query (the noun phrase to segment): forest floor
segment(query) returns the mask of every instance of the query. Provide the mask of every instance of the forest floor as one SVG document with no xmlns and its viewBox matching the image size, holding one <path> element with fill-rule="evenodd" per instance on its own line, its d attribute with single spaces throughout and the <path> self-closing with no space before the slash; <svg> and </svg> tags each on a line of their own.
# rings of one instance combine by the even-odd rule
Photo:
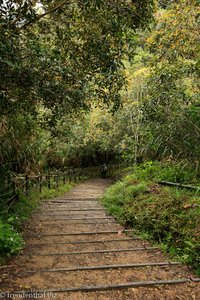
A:
<svg viewBox="0 0 200 300">
<path fill-rule="evenodd" d="M 140 300 L 162 300 L 166 299 L 173 300 L 177 299 L 194 300 L 200 300 L 200 283 L 192 281 L 195 276 L 189 268 L 178 263 L 170 262 L 169 258 L 158 248 L 153 246 L 147 241 L 142 240 L 138 237 L 132 237 L 130 231 L 125 229 L 115 221 L 113 217 L 109 217 L 98 199 L 112 182 L 112 179 L 100 179 L 96 178 L 84 181 L 62 196 L 43 202 L 37 211 L 33 214 L 24 231 L 26 246 L 21 254 L 9 260 L 6 266 L 0 268 L 0 299 L 14 299 L 51 299 L 66 300 L 75 299 L 80 300 L 84 299 L 91 300 L 95 299 Z"/>
</svg>

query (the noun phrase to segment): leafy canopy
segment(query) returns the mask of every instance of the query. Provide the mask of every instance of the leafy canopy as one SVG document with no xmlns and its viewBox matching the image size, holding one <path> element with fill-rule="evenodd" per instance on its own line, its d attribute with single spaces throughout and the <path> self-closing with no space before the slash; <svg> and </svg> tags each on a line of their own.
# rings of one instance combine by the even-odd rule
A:
<svg viewBox="0 0 200 300">
<path fill-rule="evenodd" d="M 1 13 L 0 24 L 0 47 L 1 91 L 1 113 L 8 115 L 17 109 L 24 110 L 37 111 L 39 103 L 50 109 L 54 117 L 72 110 L 85 109 L 90 106 L 91 99 L 99 99 L 107 104 L 114 103 L 114 107 L 120 106 L 119 91 L 125 82 L 121 71 L 123 67 L 122 60 L 128 52 L 128 45 L 131 35 L 136 29 L 145 27 L 152 16 L 154 6 L 153 1 L 107 1 L 103 0 L 83 1 L 44 1 L 38 2 L 14 0 L 3 0 L 0 6 Z"/>
</svg>

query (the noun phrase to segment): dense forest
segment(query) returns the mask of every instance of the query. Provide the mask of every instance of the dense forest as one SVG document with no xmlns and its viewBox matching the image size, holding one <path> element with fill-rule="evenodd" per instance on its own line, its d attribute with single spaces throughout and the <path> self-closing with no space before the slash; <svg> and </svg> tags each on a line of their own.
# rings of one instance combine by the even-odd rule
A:
<svg viewBox="0 0 200 300">
<path fill-rule="evenodd" d="M 79 164 L 81 160 L 76 157 L 82 155 L 86 143 L 81 141 L 79 135 L 84 136 L 84 125 L 80 130 L 78 124 L 84 123 L 89 117 L 89 113 L 93 104 L 97 105 L 106 104 L 113 112 L 121 105 L 120 92 L 125 82 L 123 62 L 129 51 L 129 46 L 133 43 L 132 37 L 137 28 L 145 28 L 152 17 L 152 13 L 154 8 L 153 1 L 138 1 L 134 4 L 129 1 L 71 1 L 43 1 L 34 3 L 28 1 L 3 1 L 1 5 L 1 105 L 0 109 L 1 117 L 1 163 L 8 169 L 18 172 L 35 172 L 51 167 L 59 168 L 65 164 Z M 80 150 L 77 140 L 82 145 Z"/>
<path fill-rule="evenodd" d="M 12 171 L 19 173 L 39 172 L 49 168 L 62 168 L 69 165 L 76 166 L 98 165 L 104 161 L 111 162 L 119 161 L 131 163 L 155 159 L 181 160 L 194 165 L 197 173 L 199 172 L 199 137 L 200 133 L 198 93 L 199 89 L 198 74 L 199 59 L 198 48 L 198 1 L 160 1 L 156 4 L 152 1 L 44 1 L 32 3 L 31 1 L 3 1 L 1 5 L 1 41 L 0 46 L 1 68 L 0 121 L 1 135 L 0 150 L 1 172 Z"/>
<path fill-rule="evenodd" d="M 198 48 L 198 1 L 160 1 L 156 4 L 152 1 L 42 1 L 1 1 L 0 62 L 1 66 L 0 119 L 1 136 L 0 147 L 1 172 L 12 171 L 18 173 L 37 173 L 50 168 L 62 168 L 66 166 L 79 166 L 98 165 L 104 161 L 112 163 L 118 161 L 132 164 L 138 162 L 149 160 L 175 160 L 194 165 L 197 174 L 199 170 L 199 137 L 200 133 L 198 93 L 199 89 L 198 74 L 199 59 Z"/>
<path fill-rule="evenodd" d="M 2 191 L 3 179 L 8 174 L 38 174 L 57 169 L 62 170 L 68 167 L 86 167 L 97 166 L 105 162 L 109 164 L 120 163 L 127 166 L 134 166 L 142 163 L 147 170 L 146 177 L 152 172 L 160 173 L 160 179 L 191 183 L 198 183 L 200 175 L 200 110 L 199 87 L 199 0 L 142 0 L 109 0 L 39 0 L 0 0 L 0 7 L 0 182 L 0 187 Z"/>
</svg>

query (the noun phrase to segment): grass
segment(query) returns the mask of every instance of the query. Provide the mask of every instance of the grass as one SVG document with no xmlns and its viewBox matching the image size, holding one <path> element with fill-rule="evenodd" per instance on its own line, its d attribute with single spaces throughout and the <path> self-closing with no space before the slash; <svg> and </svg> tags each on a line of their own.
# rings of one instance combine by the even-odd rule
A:
<svg viewBox="0 0 200 300">
<path fill-rule="evenodd" d="M 183 262 L 192 266 L 200 276 L 200 198 L 199 194 L 192 193 L 185 190 L 160 186 L 155 181 L 145 180 L 135 173 L 133 173 L 115 184 L 108 189 L 102 199 L 102 201 L 108 212 L 113 215 L 123 225 L 134 229 L 135 233 L 140 232 L 141 236 L 153 240 L 161 245 L 162 249 L 172 256 L 177 256 Z"/>
<path fill-rule="evenodd" d="M 55 187 L 52 182 L 52 188 L 50 189 L 47 187 L 43 187 L 41 193 L 38 191 L 33 191 L 29 196 L 25 196 L 19 192 L 19 198 L 9 209 L 9 205 L 6 204 L 6 202 L 1 202 L 0 225 L 0 264 L 3 264 L 7 258 L 14 254 L 16 254 L 22 250 L 24 246 L 24 241 L 22 237 L 23 226 L 25 222 L 30 216 L 38 207 L 42 200 L 43 200 L 59 196 L 69 191 L 74 184 L 75 183 L 68 183 L 63 185 L 58 188 Z"/>
</svg>

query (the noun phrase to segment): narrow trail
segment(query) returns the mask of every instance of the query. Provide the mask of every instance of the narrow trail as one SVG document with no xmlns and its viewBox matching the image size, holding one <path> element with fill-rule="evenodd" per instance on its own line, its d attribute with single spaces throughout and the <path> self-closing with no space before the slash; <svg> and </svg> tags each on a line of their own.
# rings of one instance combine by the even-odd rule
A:
<svg viewBox="0 0 200 300">
<path fill-rule="evenodd" d="M 63 196 L 44 202 L 30 220 L 25 231 L 26 246 L 22 254 L 11 260 L 9 266 L 0 270 L 2 280 L 0 286 L 0 298 L 28 299 L 51 299 L 66 300 L 75 299 L 79 300 L 110 299 L 125 300 L 123 299 L 150 300 L 174 299 L 200 300 L 200 283 L 193 281 L 195 277 L 189 269 L 179 263 L 173 262 L 157 248 L 142 240 L 137 237 L 130 237 L 130 231 L 124 231 L 121 225 L 117 224 L 113 217 L 108 216 L 98 199 L 104 191 L 113 182 L 108 179 L 92 179 L 81 183 Z M 5 296 L 2 292 L 14 292 Z M 23 291 L 22 295 L 15 292 Z M 27 295 L 23 294 L 26 290 Z"/>
</svg>

